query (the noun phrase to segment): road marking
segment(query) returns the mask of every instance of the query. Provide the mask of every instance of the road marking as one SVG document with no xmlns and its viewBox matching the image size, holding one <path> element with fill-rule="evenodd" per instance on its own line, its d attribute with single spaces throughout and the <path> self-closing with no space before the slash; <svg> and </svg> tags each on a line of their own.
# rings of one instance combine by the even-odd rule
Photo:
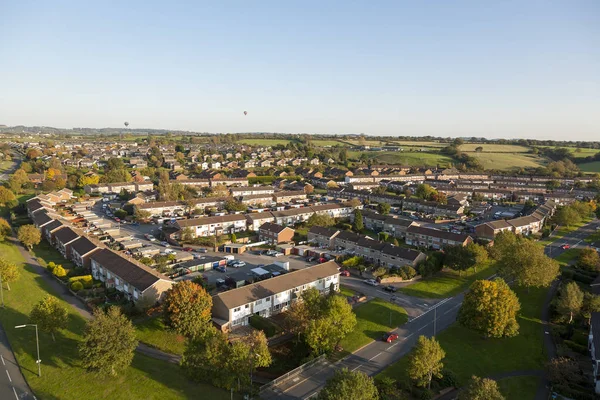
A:
<svg viewBox="0 0 600 400">
<path fill-rule="evenodd" d="M 428 324 L 424 326 L 423 326 L 417 330 L 419 332 L 423 329 L 427 327 L 429 324 Z"/>
<path fill-rule="evenodd" d="M 19 395 L 18 397 L 15 387 L 14 389 L 14 385 L 12 388 L 16 399 L 19 400 Z"/>
<path fill-rule="evenodd" d="M 460 306 L 462 304 L 459 304 L 455 306 L 443 313 L 445 314 L 442 315 L 445 315 L 449 313 L 455 309 L 456 308 Z"/>
<path fill-rule="evenodd" d="M 354 371 L 361 367 L 361 365 L 359 365 L 353 369 L 351 370 Z"/>
<path fill-rule="evenodd" d="M 11 378 L 8 370 L 6 370 L 6 373 L 10 382 L 12 383 L 12 379 Z"/>
<path fill-rule="evenodd" d="M 411 334 L 404 338 L 403 340 L 406 340 L 410 338 L 413 334 L 411 332 Z"/>
<path fill-rule="evenodd" d="M 382 354 L 382 352 L 381 352 L 377 354 L 376 355 L 369 359 L 369 361 L 371 361 L 375 358 Z"/>
<path fill-rule="evenodd" d="M 4 359 L 2 355 L 0 355 L 0 359 L 1 359 L 3 365 L 5 366 L 6 365 Z"/>
</svg>

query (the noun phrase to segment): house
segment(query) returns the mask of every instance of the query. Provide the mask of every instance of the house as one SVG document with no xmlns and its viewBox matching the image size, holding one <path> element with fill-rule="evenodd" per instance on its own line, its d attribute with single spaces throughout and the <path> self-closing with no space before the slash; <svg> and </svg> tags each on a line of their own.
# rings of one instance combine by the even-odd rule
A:
<svg viewBox="0 0 600 400">
<path fill-rule="evenodd" d="M 383 222 L 383 231 L 396 238 L 405 238 L 408 227 L 415 225 L 414 220 L 403 218 L 396 218 L 388 216 Z"/>
<path fill-rule="evenodd" d="M 85 237 L 80 237 L 72 242 L 70 247 L 71 249 L 71 261 L 79 267 L 84 267 L 89 269 L 91 263 L 90 256 L 95 252 L 101 250 L 101 248 L 87 238 Z"/>
<path fill-rule="evenodd" d="M 248 325 L 248 318 L 252 315 L 259 315 L 265 317 L 277 314 L 288 309 L 293 303 L 301 299 L 302 292 L 310 288 L 314 288 L 323 294 L 329 293 L 330 289 L 339 290 L 339 265 L 333 261 L 320 264 L 291 272 L 242 287 L 217 294 L 213 298 L 213 306 L 212 310 L 213 322 L 223 330 L 228 330 L 240 326 Z"/>
<path fill-rule="evenodd" d="M 270 222 L 275 222 L 275 218 L 271 212 L 261 212 L 255 213 L 246 214 L 247 223 L 248 225 L 248 229 L 255 231 L 258 231 L 260 227 L 265 223 Z"/>
<path fill-rule="evenodd" d="M 524 235 L 534 234 L 540 231 L 542 227 L 542 221 L 534 216 L 529 215 L 513 219 L 506 221 L 513 226 L 513 230 L 515 234 L 519 234 Z"/>
<path fill-rule="evenodd" d="M 483 238 L 493 240 L 498 233 L 505 231 L 513 231 L 513 226 L 508 222 L 504 220 L 495 220 L 497 221 L 492 221 L 481 224 L 475 227 L 475 232 L 477 236 Z"/>
<path fill-rule="evenodd" d="M 181 220 L 176 221 L 174 227 L 178 230 L 171 236 L 175 239 L 180 239 L 185 230 L 189 227 L 189 233 L 191 238 L 227 234 L 245 231 L 247 228 L 247 221 L 244 215 L 233 214 L 230 215 L 207 217 L 195 219 Z"/>
<path fill-rule="evenodd" d="M 55 246 L 65 259 L 69 259 L 71 255 L 71 244 L 81 236 L 79 234 L 69 227 L 66 227 L 57 231 L 54 236 Z"/>
<path fill-rule="evenodd" d="M 308 232 L 307 235 L 308 242 L 318 246 L 322 248 L 328 248 L 332 249 L 335 247 L 334 243 L 334 239 L 341 231 L 328 228 L 317 226 L 312 226 Z"/>
<path fill-rule="evenodd" d="M 263 186 L 249 187 L 234 187 L 230 189 L 231 194 L 235 197 L 252 195 L 263 194 L 268 194 L 272 195 L 276 189 L 272 186 Z"/>
<path fill-rule="evenodd" d="M 57 220 L 54 220 L 50 223 L 45 225 L 42 229 L 43 236 L 45 237 L 46 241 L 52 245 L 54 245 L 54 235 L 57 231 L 65 226 L 63 223 Z"/>
<path fill-rule="evenodd" d="M 280 225 L 288 226 L 307 221 L 314 212 L 311 208 L 305 207 L 301 208 L 291 209 L 271 212 L 275 218 L 275 222 Z"/>
<path fill-rule="evenodd" d="M 451 246 L 458 245 L 465 246 L 473 240 L 469 235 L 458 234 L 419 226 L 409 226 L 406 231 L 406 237 L 405 242 L 410 245 L 437 249 L 441 249 L 447 246 Z"/>
<path fill-rule="evenodd" d="M 259 241 L 265 241 L 271 244 L 277 244 L 291 241 L 294 235 L 295 231 L 291 228 L 269 222 L 267 222 L 260 226 L 259 231 Z"/>
<path fill-rule="evenodd" d="M 43 211 L 45 212 L 38 212 L 34 214 L 31 218 L 33 222 L 34 225 L 39 229 L 40 229 L 55 220 L 49 216 L 47 212 Z"/>
<path fill-rule="evenodd" d="M 419 251 L 403 247 L 399 247 L 388 243 L 382 249 L 378 259 L 378 264 L 387 268 L 396 267 L 407 265 L 414 267 L 420 262 L 426 259 L 426 255 Z"/>
<path fill-rule="evenodd" d="M 273 195 L 273 200 L 277 203 L 289 203 L 287 202 L 306 200 L 307 196 L 303 190 L 299 190 L 297 191 L 285 191 L 275 192 Z"/>
<path fill-rule="evenodd" d="M 128 299 L 134 302 L 143 301 L 148 302 L 145 304 L 154 304 L 160 301 L 165 293 L 171 288 L 174 283 L 165 276 L 132 259 L 125 259 L 118 254 L 108 249 L 103 249 L 93 253 L 90 257 L 92 274 L 94 278 L 103 282 L 107 288 L 114 288 L 123 294 Z"/>
</svg>

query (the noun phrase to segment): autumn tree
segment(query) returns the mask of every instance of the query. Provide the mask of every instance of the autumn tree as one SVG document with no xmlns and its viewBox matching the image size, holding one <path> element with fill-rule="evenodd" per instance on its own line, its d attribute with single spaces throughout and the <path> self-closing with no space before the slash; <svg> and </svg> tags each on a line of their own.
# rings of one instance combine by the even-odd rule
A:
<svg viewBox="0 0 600 400">
<path fill-rule="evenodd" d="M 52 337 L 54 341 L 55 339 L 54 333 L 60 329 L 66 329 L 68 318 L 68 312 L 66 308 L 60 304 L 59 300 L 55 296 L 48 295 L 34 306 L 34 307 L 30 314 L 30 318 L 33 323 L 37 324 L 40 330 L 50 333 Z"/>
<path fill-rule="evenodd" d="M 87 185 L 94 185 L 99 183 L 100 177 L 100 176 L 93 174 L 95 175 L 82 175 L 78 178 L 77 182 L 77 186 L 82 188 Z"/>
<path fill-rule="evenodd" d="M 480 378 L 476 376 L 472 376 L 469 382 L 458 394 L 458 400 L 505 400 L 499 389 L 496 381 L 488 378 Z"/>
<path fill-rule="evenodd" d="M 20 274 L 19 270 L 15 264 L 3 257 L 0 257 L 0 275 L 2 284 L 6 283 L 9 291 L 10 289 L 10 283 L 15 281 L 19 279 Z"/>
<path fill-rule="evenodd" d="M 345 368 L 335 370 L 332 378 L 328 379 L 322 390 L 318 393 L 317 400 L 345 400 L 349 399 L 358 400 L 375 400 L 379 399 L 379 394 L 373 379 L 364 373 L 359 371 L 351 371 Z"/>
<path fill-rule="evenodd" d="M 600 312 L 600 296 L 585 291 L 584 295 L 583 304 L 581 310 L 582 316 L 588 320 L 588 326 L 591 322 L 591 317 L 592 313 L 596 312 Z"/>
<path fill-rule="evenodd" d="M 152 215 L 150 211 L 144 210 L 140 208 L 137 206 L 134 207 L 134 212 L 133 216 L 136 221 L 146 221 L 150 219 L 151 215 Z"/>
<path fill-rule="evenodd" d="M 211 318 L 212 298 L 205 289 L 201 286 L 188 280 L 184 280 L 176 284 L 167 291 L 163 304 L 163 316 L 165 324 L 177 332 L 188 337 L 194 337 L 203 334 L 210 325 Z"/>
<path fill-rule="evenodd" d="M 560 272 L 559 263 L 545 255 L 543 247 L 533 241 L 520 237 L 516 237 L 516 241 L 514 245 L 508 245 L 506 249 L 502 251 L 501 255 L 497 263 L 498 267 L 498 275 L 502 277 L 507 281 L 515 280 L 517 284 L 528 288 L 533 287 L 548 287 L 558 276 Z"/>
<path fill-rule="evenodd" d="M 0 218 L 0 241 L 4 241 L 6 237 L 10 235 L 12 231 L 12 227 L 11 226 L 7 220 L 3 218 Z"/>
<path fill-rule="evenodd" d="M 130 320 L 122 314 L 119 308 L 111 306 L 106 313 L 99 308 L 94 311 L 94 318 L 87 322 L 84 332 L 83 339 L 79 346 L 79 351 L 83 367 L 91 372 L 95 372 L 105 375 L 116 376 L 131 364 L 138 342 L 136 338 L 136 332 Z"/>
<path fill-rule="evenodd" d="M 492 281 L 484 280 L 479 280 L 474 282 L 465 296 L 458 315 L 458 319 L 459 323 L 466 327 L 482 333 L 486 337 L 491 337 L 498 338 L 515 336 L 518 332 L 519 326 L 516 319 L 517 314 L 520 309 L 520 304 L 516 295 L 502 279 L 496 279 Z"/>
<path fill-rule="evenodd" d="M 324 227 L 329 227 L 335 225 L 335 219 L 329 215 L 327 214 L 317 214 L 315 213 L 310 216 L 306 222 L 307 227 L 317 226 Z"/>
<path fill-rule="evenodd" d="M 559 291 L 559 295 L 556 301 L 556 308 L 558 313 L 565 315 L 569 315 L 569 319 L 568 323 L 572 322 L 574 314 L 577 314 L 582 308 L 584 299 L 584 295 L 576 282 L 569 282 L 561 287 Z"/>
<path fill-rule="evenodd" d="M 431 338 L 421 335 L 418 339 L 418 341 L 410 356 L 408 369 L 409 377 L 415 381 L 420 386 L 426 386 L 430 388 L 433 377 L 442 378 L 442 370 L 444 365 L 442 361 L 445 356 L 445 352 L 441 347 L 439 343 L 435 338 Z"/>
<path fill-rule="evenodd" d="M 314 191 L 314 186 L 310 184 L 306 184 L 304 187 L 304 190 L 305 194 L 309 195 L 313 193 Z"/>
<path fill-rule="evenodd" d="M 8 203 L 16 200 L 16 198 L 14 194 L 11 190 L 4 187 L 5 186 L 0 186 L 0 206 L 4 206 Z"/>
<path fill-rule="evenodd" d="M 600 267 L 600 256 L 597 251 L 591 248 L 585 248 L 580 251 L 578 257 L 577 264 L 582 268 L 591 271 L 597 271 Z"/>
<path fill-rule="evenodd" d="M 361 232 L 364 228 L 364 223 L 362 214 L 360 210 L 355 208 L 354 213 L 354 230 L 357 232 Z"/>
<path fill-rule="evenodd" d="M 41 239 L 41 235 L 40 230 L 30 223 L 29 225 L 24 225 L 19 227 L 17 235 L 19 241 L 24 245 L 30 250 L 31 250 L 33 246 L 39 244 Z"/>
</svg>

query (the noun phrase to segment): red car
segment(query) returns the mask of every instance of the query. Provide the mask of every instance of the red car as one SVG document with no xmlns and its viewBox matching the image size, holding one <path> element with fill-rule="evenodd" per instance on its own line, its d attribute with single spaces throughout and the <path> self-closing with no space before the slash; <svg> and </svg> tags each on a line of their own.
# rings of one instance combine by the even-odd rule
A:
<svg viewBox="0 0 600 400">
<path fill-rule="evenodd" d="M 345 270 L 344 270 L 340 272 L 340 275 L 345 277 L 349 277 L 350 275 L 349 271 Z"/>
<path fill-rule="evenodd" d="M 387 332 L 389 333 L 384 334 L 382 340 L 388 343 L 390 343 L 398 339 L 399 337 L 399 335 L 395 333 L 391 332 Z"/>
<path fill-rule="evenodd" d="M 193 250 L 193 248 L 189 247 L 185 247 L 181 250 L 188 252 L 194 251 Z"/>
<path fill-rule="evenodd" d="M 570 245 L 569 244 L 565 244 L 562 246 L 560 247 L 565 250 L 570 248 Z"/>
<path fill-rule="evenodd" d="M 327 260 L 324 258 L 319 258 L 319 263 L 325 263 Z"/>
</svg>

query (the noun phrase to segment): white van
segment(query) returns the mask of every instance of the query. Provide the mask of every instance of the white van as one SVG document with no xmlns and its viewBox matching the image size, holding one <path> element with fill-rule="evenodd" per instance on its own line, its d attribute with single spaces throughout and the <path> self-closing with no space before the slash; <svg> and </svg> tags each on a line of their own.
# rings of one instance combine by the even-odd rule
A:
<svg viewBox="0 0 600 400">
<path fill-rule="evenodd" d="M 234 260 L 236 258 L 232 255 L 226 255 L 222 257 L 225 258 L 223 259 L 230 261 Z"/>
</svg>

